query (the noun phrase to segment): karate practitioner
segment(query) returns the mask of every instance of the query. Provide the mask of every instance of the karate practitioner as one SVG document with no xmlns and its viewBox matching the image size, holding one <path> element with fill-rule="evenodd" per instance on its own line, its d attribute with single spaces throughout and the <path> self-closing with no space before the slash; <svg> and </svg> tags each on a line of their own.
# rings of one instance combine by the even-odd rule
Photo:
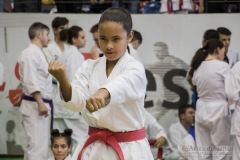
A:
<svg viewBox="0 0 240 160">
<path fill-rule="evenodd" d="M 231 157 L 228 152 L 229 150 L 225 149 L 224 147 L 228 148 L 230 145 L 230 120 L 229 116 L 228 109 L 227 97 L 225 91 L 225 80 L 228 75 L 230 71 L 229 65 L 225 62 L 223 62 L 224 56 L 225 48 L 223 44 L 220 40 L 216 39 L 210 39 L 204 47 L 199 49 L 197 54 L 201 54 L 202 58 L 198 56 L 193 58 L 191 65 L 194 70 L 194 74 L 192 79 L 193 85 L 196 86 L 199 98 L 196 106 L 195 123 L 196 143 L 198 148 L 204 148 L 204 153 L 199 152 L 200 159 L 211 159 L 215 160 L 230 159 Z"/>
<path fill-rule="evenodd" d="M 54 36 L 54 40 L 53 41 L 49 43 L 48 47 L 44 49 L 44 51 L 48 57 L 49 62 L 50 61 L 54 60 L 58 60 L 59 56 L 61 56 L 63 52 L 67 49 L 68 45 L 66 44 L 65 39 L 61 39 L 60 36 L 60 32 L 62 32 L 64 30 L 68 29 L 69 20 L 67 18 L 63 17 L 55 17 L 52 22 L 52 28 Z"/>
<path fill-rule="evenodd" d="M 225 50 L 225 55 L 228 59 L 230 67 L 231 68 L 239 61 L 240 57 L 239 58 L 239 53 L 236 52 L 231 49 L 230 50 L 231 34 L 232 34 L 230 30 L 227 28 L 223 27 L 219 27 L 218 29 L 217 27 L 217 30 L 219 34 L 220 37 L 219 38 L 222 42 L 224 44 Z M 233 114 L 235 109 L 235 105 L 233 104 L 228 107 L 230 107 L 230 111 L 231 115 Z"/>
<path fill-rule="evenodd" d="M 218 29 L 217 27 L 217 30 L 219 34 L 219 38 L 222 42 L 224 44 L 225 50 L 225 54 L 228 58 L 230 67 L 231 68 L 239 61 L 240 57 L 239 58 L 239 53 L 235 51 L 230 48 L 231 38 L 231 34 L 232 34 L 230 30 L 227 28 L 223 27 L 219 27 Z"/>
<path fill-rule="evenodd" d="M 100 51 L 99 41 L 98 30 L 99 26 L 98 23 L 94 25 L 93 25 L 90 30 L 90 32 L 92 35 L 92 37 L 95 43 L 91 49 L 91 52 L 90 50 L 93 59 L 96 59 L 103 56 L 103 54 L 101 50 Z"/>
<path fill-rule="evenodd" d="M 174 160 L 183 159 L 190 160 L 196 159 L 198 158 L 196 152 L 194 154 L 194 150 L 187 152 L 182 149 L 183 146 L 189 147 L 195 147 L 195 142 L 192 136 L 193 135 L 190 135 L 188 131 L 191 126 L 194 122 L 195 112 L 195 110 L 192 105 L 184 105 L 179 107 L 178 116 L 179 114 L 179 121 L 171 125 L 169 129 L 169 138 L 171 142 L 172 146 L 173 153 L 169 154 L 166 158 L 167 159 L 176 159 Z"/>
<path fill-rule="evenodd" d="M 65 107 L 77 112 L 81 112 L 84 118 L 87 122 L 89 126 L 89 137 L 82 139 L 74 153 L 72 159 L 77 160 L 97 159 L 100 160 L 154 160 L 146 137 L 146 132 L 144 127 L 146 110 L 144 108 L 144 101 L 147 82 L 143 65 L 130 56 L 127 51 L 127 45 L 131 40 L 133 36 L 132 27 L 132 19 L 130 13 L 126 10 L 122 8 L 109 8 L 102 13 L 99 23 L 99 45 L 105 56 L 94 60 L 85 60 L 76 73 L 75 78 L 71 84 L 68 79 L 62 63 L 56 61 L 50 63 L 49 70 L 52 75 L 60 82 L 60 87 L 62 96 L 65 102 Z"/>
<path fill-rule="evenodd" d="M 84 47 L 86 43 L 85 34 L 82 28 L 78 26 L 72 26 L 67 30 L 63 32 L 62 33 L 62 34 L 66 34 L 68 45 L 69 43 L 69 48 L 65 50 L 61 56 L 60 55 L 59 60 L 63 62 L 65 64 L 68 80 L 71 82 L 77 70 L 82 64 L 84 60 L 84 56 L 82 54 L 79 49 Z M 72 134 L 73 144 L 73 150 L 77 145 L 79 140 L 84 137 L 87 136 L 88 126 L 84 119 L 83 118 L 79 113 L 68 110 L 62 106 L 62 104 L 58 106 L 55 107 L 62 107 L 57 109 L 61 110 L 62 115 L 57 118 L 55 118 L 55 128 L 63 130 L 63 128 L 70 128 L 74 129 L 73 136 Z"/>
<path fill-rule="evenodd" d="M 240 87 L 240 62 L 237 62 L 233 67 L 229 75 L 226 79 L 226 83 L 225 88 L 229 102 L 231 102 L 230 105 L 231 106 L 235 105 L 235 110 L 231 120 L 231 135 L 235 136 L 234 137 L 233 150 L 233 155 L 232 159 L 235 160 L 239 160 L 240 158 L 240 130 L 239 126 L 240 118 L 240 100 L 239 102 L 240 96 L 239 97 Z"/>
<path fill-rule="evenodd" d="M 53 129 L 51 133 L 51 149 L 53 156 L 47 160 L 71 160 L 71 153 L 70 155 L 72 142 L 71 136 L 73 131 L 71 130 L 73 129 L 66 129 L 62 132 L 58 132 L 60 131 L 57 129 Z"/>
<path fill-rule="evenodd" d="M 141 33 L 135 30 L 133 30 L 134 36 L 133 34 L 133 38 L 129 44 L 128 43 L 129 51 L 130 55 L 134 57 L 134 58 L 142 63 L 142 61 L 137 50 L 138 48 L 142 43 L 142 38 Z"/>
<path fill-rule="evenodd" d="M 64 62 L 69 80 L 71 82 L 75 76 L 75 73 L 77 70 L 82 64 L 84 60 L 84 56 L 83 55 L 80 51 L 80 48 L 83 48 L 86 44 L 86 40 L 85 33 L 81 27 L 77 26 L 71 26 L 66 32 L 62 32 L 67 38 L 67 43 L 70 45 L 68 49 L 66 50 L 65 51 L 60 58 L 60 60 Z"/>
<path fill-rule="evenodd" d="M 30 45 L 24 50 L 23 50 L 18 59 L 19 66 L 20 80 L 23 87 L 24 96 L 20 107 L 20 111 L 23 117 L 23 126 L 25 130 L 27 139 L 27 145 L 24 151 L 24 160 L 46 160 L 48 152 L 49 136 L 50 131 L 49 122 L 50 112 L 52 108 L 52 103 L 51 99 L 52 95 L 52 77 L 48 71 L 48 63 L 46 58 L 42 50 L 43 47 L 47 47 L 50 40 L 49 32 L 49 28 L 44 24 L 37 22 L 31 25 L 28 31 L 28 34 L 31 41 Z"/>
</svg>

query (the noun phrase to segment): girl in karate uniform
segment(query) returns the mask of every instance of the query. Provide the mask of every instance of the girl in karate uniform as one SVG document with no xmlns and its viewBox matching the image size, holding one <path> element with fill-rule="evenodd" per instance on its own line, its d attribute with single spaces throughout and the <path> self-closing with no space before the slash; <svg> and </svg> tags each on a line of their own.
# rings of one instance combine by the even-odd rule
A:
<svg viewBox="0 0 240 160">
<path fill-rule="evenodd" d="M 62 98 L 65 107 L 73 111 L 81 112 L 89 127 L 88 136 L 84 139 L 80 140 L 79 144 L 74 153 L 72 159 L 75 160 L 130 160 L 154 160 L 146 137 L 146 131 L 144 127 L 146 110 L 144 108 L 144 102 L 146 91 L 147 80 L 146 79 L 144 66 L 128 54 L 127 47 L 133 36 L 132 27 L 132 19 L 130 13 L 122 8 L 115 7 L 106 9 L 102 14 L 99 23 L 99 44 L 104 56 L 95 60 L 85 60 L 76 73 L 71 84 L 68 80 L 63 63 L 56 61 L 50 63 L 49 72 L 59 81 Z"/>
</svg>

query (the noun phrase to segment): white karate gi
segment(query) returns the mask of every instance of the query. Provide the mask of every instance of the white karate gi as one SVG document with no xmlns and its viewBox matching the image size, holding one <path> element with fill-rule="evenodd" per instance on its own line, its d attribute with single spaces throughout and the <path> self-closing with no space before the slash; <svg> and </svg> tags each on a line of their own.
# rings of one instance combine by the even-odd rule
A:
<svg viewBox="0 0 240 160">
<path fill-rule="evenodd" d="M 173 152 L 166 157 L 167 160 L 169 159 L 180 160 L 194 160 L 198 159 L 197 152 L 195 152 L 192 150 L 184 150 L 183 146 L 184 147 L 193 148 L 195 147 L 195 142 L 193 138 L 184 127 L 180 122 L 172 123 L 169 129 L 169 138 L 172 145 L 171 148 Z"/>
<path fill-rule="evenodd" d="M 0 87 L 3 83 L 3 79 L 4 69 L 2 63 L 0 61 Z"/>
<path fill-rule="evenodd" d="M 137 60 L 142 63 L 143 63 L 141 59 L 137 50 L 133 48 L 132 44 L 130 43 L 128 43 L 128 45 L 130 52 L 131 57 L 132 56 Z"/>
<path fill-rule="evenodd" d="M 158 123 L 156 119 L 151 113 L 147 112 L 146 113 L 145 127 L 147 131 L 148 140 L 149 139 L 157 139 L 161 137 L 165 137 L 163 138 L 167 139 L 167 136 L 165 132 L 163 127 Z"/>
<path fill-rule="evenodd" d="M 64 44 L 64 50 L 63 52 L 55 41 L 52 41 L 52 42 L 48 44 L 48 47 L 43 49 L 43 50 L 47 57 L 49 61 L 58 60 L 59 58 L 62 54 L 69 46 L 65 43 Z"/>
<path fill-rule="evenodd" d="M 239 54 L 239 53 L 236 52 L 231 49 L 229 49 L 227 53 L 227 56 L 229 60 L 229 65 L 231 69 L 240 59 Z M 234 112 L 235 108 L 235 104 L 230 104 L 232 105 L 229 105 L 231 116 Z"/>
<path fill-rule="evenodd" d="M 23 90 L 25 95 L 30 96 L 33 92 L 40 91 L 42 98 L 51 99 L 52 95 L 52 76 L 48 72 L 48 64 L 46 59 L 43 53 L 39 47 L 31 43 L 28 48 L 22 51 L 18 59 L 19 67 L 19 71 L 21 79 L 21 83 L 23 86 Z M 45 103 L 49 110 L 49 116 L 47 117 L 43 116 L 39 116 L 38 106 L 36 102 L 27 101 L 23 99 L 20 107 L 20 111 L 23 116 L 23 125 L 26 132 L 27 140 L 27 147 L 25 148 L 24 159 L 27 160 L 45 160 L 47 159 L 49 139 L 50 127 L 49 123 L 50 111 L 50 105 L 47 103 Z"/>
<path fill-rule="evenodd" d="M 164 155 L 169 154 L 167 153 L 166 153 L 170 148 L 171 150 L 171 146 L 169 145 L 169 141 L 166 133 L 163 127 L 158 123 L 156 119 L 152 114 L 147 111 L 146 114 L 145 126 L 147 134 L 147 138 L 149 139 L 153 139 L 155 140 L 161 137 L 164 137 L 166 139 L 165 143 L 162 148 L 163 148 L 163 156 L 164 158 Z M 157 153 L 156 152 L 156 148 L 152 148 L 151 150 L 152 152 L 154 157 L 156 157 Z M 166 152 L 164 153 L 164 150 Z"/>
<path fill-rule="evenodd" d="M 65 107 L 75 111 L 81 111 L 84 118 L 91 127 L 104 128 L 114 132 L 124 132 L 138 130 L 144 127 L 146 110 L 144 108 L 144 101 L 147 81 L 143 65 L 136 60 L 126 52 L 119 60 L 108 77 L 106 75 L 106 58 L 105 56 L 96 60 L 86 60 L 76 73 L 76 76 L 72 83 L 72 100 L 64 104 Z M 119 143 L 123 153 L 125 160 L 153 160 L 153 159 L 147 139 L 145 139 L 129 142 L 123 142 Z M 113 148 L 106 145 L 101 141 L 96 141 L 88 146 L 83 153 L 82 160 L 118 160 L 117 154 Z M 87 98 L 99 90 L 101 88 L 105 88 L 110 92 L 111 98 L 109 104 L 105 107 L 97 111 L 90 113 L 85 107 Z M 79 144 L 73 155 L 72 160 L 76 160 L 81 149 L 86 139 L 84 139 Z"/>
<path fill-rule="evenodd" d="M 55 119 L 55 128 L 57 128 L 62 131 L 67 128 L 70 128 L 74 130 L 73 135 L 72 133 L 73 145 L 73 151 L 77 145 L 79 140 L 84 137 L 88 135 L 88 126 L 86 122 L 80 114 L 80 113 L 75 112 L 68 110 L 62 106 L 62 104 L 59 96 L 58 94 L 60 104 L 57 105 L 58 108 Z M 84 60 L 84 57 L 77 47 L 73 45 L 70 45 L 63 53 L 59 58 L 59 60 L 63 62 L 65 64 L 69 80 L 72 81 L 73 77 L 74 77 L 77 70 L 82 64 Z"/>
<path fill-rule="evenodd" d="M 231 68 L 240 60 L 239 53 L 236 52 L 231 49 L 229 49 L 227 53 L 227 58 L 228 56 L 229 62 L 230 68 Z"/>
<path fill-rule="evenodd" d="M 70 154 L 63 160 L 71 160 L 71 155 Z M 56 158 L 52 157 L 47 160 L 56 160 L 54 159 Z"/>
<path fill-rule="evenodd" d="M 224 82 L 230 71 L 229 65 L 225 62 L 217 60 L 210 60 L 208 61 L 203 61 L 197 70 L 195 70 L 194 75 L 192 81 L 194 85 L 196 85 L 199 98 L 197 102 L 196 109 L 195 119 L 196 143 L 198 147 L 204 147 L 205 149 L 210 146 L 210 147 L 230 147 L 230 121 L 228 104 L 226 100 L 227 99 L 225 91 L 225 84 Z M 230 158 L 227 150 L 225 149 L 218 151 L 214 148 L 210 148 L 213 150 L 211 151 L 207 150 L 204 154 L 199 153 L 199 156 L 203 156 L 199 159 L 206 159 L 212 157 L 212 159 L 220 160 L 223 159 L 228 159 Z M 207 154 L 208 151 L 210 154 Z M 211 153 L 214 155 L 210 155 Z"/>
<path fill-rule="evenodd" d="M 240 122 L 240 62 L 237 62 L 231 70 L 230 74 L 229 75 L 226 79 L 226 83 L 225 88 L 229 101 L 232 104 L 236 106 L 235 111 L 232 117 L 231 124 L 231 134 L 235 136 L 234 146 L 233 147 L 233 160 L 239 160 L 240 158 L 240 130 L 239 126 Z"/>
<path fill-rule="evenodd" d="M 65 64 L 67 72 L 68 77 L 71 82 L 75 76 L 75 73 L 82 64 L 84 60 L 84 57 L 77 47 L 73 45 L 71 45 L 62 55 L 59 59 L 61 62 L 62 60 L 64 64 Z"/>
</svg>

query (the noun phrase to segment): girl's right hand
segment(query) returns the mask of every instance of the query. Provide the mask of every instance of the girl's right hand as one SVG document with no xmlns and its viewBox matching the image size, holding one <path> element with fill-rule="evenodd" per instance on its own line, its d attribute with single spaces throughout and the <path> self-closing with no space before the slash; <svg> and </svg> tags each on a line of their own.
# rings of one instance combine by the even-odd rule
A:
<svg viewBox="0 0 240 160">
<path fill-rule="evenodd" d="M 67 78 L 63 76 L 67 76 L 66 73 L 66 69 L 64 63 L 59 61 L 51 61 L 49 64 L 48 70 L 50 74 L 56 78 L 60 83 L 62 79 Z"/>
</svg>

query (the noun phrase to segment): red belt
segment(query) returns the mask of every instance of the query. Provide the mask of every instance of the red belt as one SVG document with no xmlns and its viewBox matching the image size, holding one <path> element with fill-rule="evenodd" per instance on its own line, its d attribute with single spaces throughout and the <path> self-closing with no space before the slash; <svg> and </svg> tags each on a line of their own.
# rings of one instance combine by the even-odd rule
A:
<svg viewBox="0 0 240 160">
<path fill-rule="evenodd" d="M 81 160 L 82 154 L 85 148 L 92 143 L 93 143 L 98 140 L 100 140 L 106 144 L 110 146 L 115 150 L 118 155 L 120 159 L 120 160 L 124 160 L 124 156 L 120 147 L 119 142 L 129 142 L 139 140 L 146 138 L 146 132 L 145 128 L 141 128 L 143 129 L 127 132 L 113 132 L 109 130 L 105 129 L 101 129 L 97 128 L 89 127 L 89 129 L 88 133 L 90 137 L 88 138 L 78 156 L 78 160 Z"/>
<path fill-rule="evenodd" d="M 157 158 L 160 159 L 162 159 L 163 152 L 162 148 L 158 148 Z M 156 140 L 154 139 L 148 139 L 149 145 L 152 146 L 156 143 Z"/>
</svg>

